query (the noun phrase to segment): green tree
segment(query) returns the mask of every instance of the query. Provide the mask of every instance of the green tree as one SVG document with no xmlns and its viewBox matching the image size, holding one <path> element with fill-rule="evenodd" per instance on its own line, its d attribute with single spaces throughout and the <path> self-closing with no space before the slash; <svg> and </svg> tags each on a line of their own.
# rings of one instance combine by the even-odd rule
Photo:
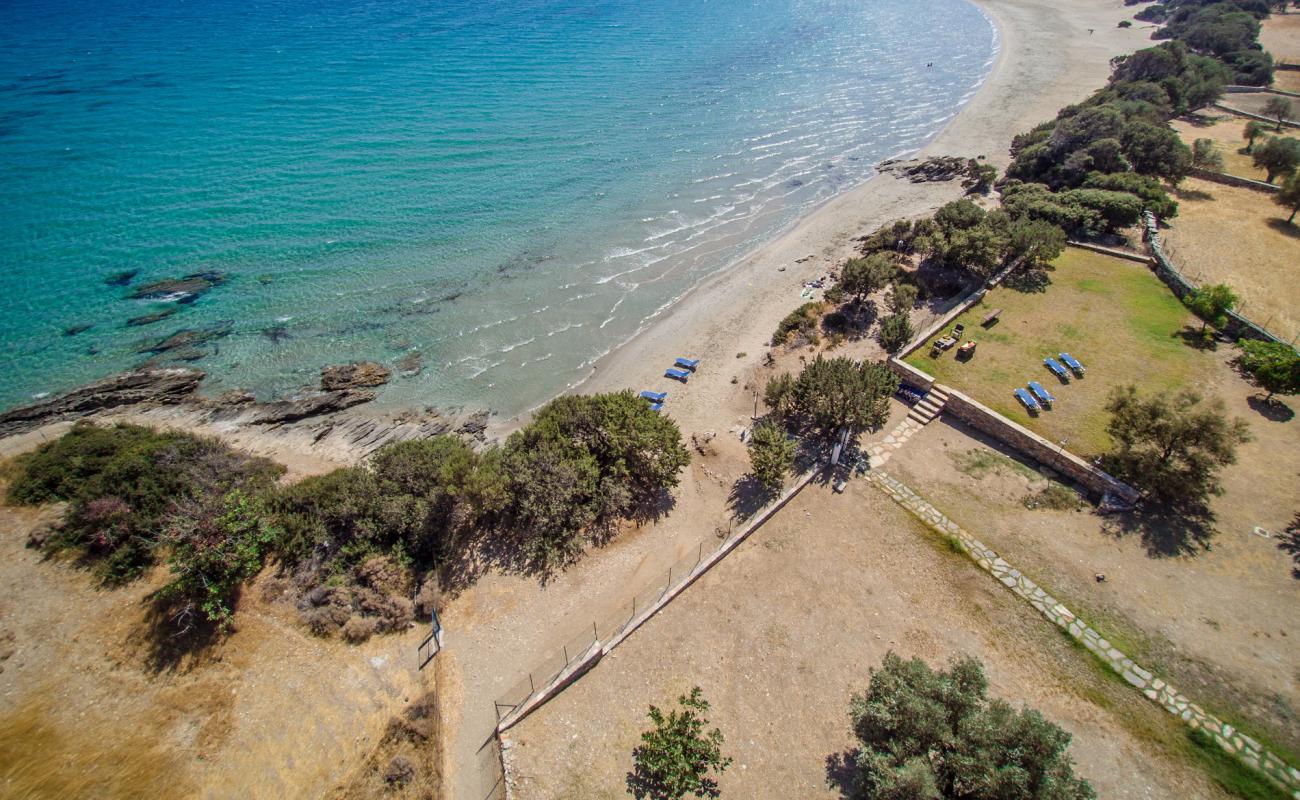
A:
<svg viewBox="0 0 1300 800">
<path fill-rule="evenodd" d="M 911 311 L 917 301 L 918 291 L 916 285 L 895 282 L 892 286 L 890 295 L 888 299 L 888 306 L 893 314 L 905 314 Z"/>
<path fill-rule="evenodd" d="M 1194 141 L 1192 149 L 1192 166 L 1197 168 L 1215 171 L 1221 171 L 1223 167 L 1223 157 L 1218 151 L 1213 140 L 1206 138 L 1199 138 Z"/>
<path fill-rule="evenodd" d="M 679 710 L 673 710 L 667 715 L 651 704 L 648 714 L 654 728 L 641 734 L 641 743 L 633 751 L 633 769 L 627 774 L 626 781 L 629 792 L 638 800 L 678 800 L 689 795 L 702 798 L 718 798 L 719 790 L 714 773 L 720 776 L 733 761 L 722 755 L 723 735 L 717 728 L 707 731 L 709 704 L 703 697 L 700 687 L 693 687 L 690 694 L 678 697 Z"/>
<path fill-rule="evenodd" d="M 854 432 L 884 423 L 888 413 L 888 399 L 898 388 L 898 377 L 883 363 L 864 362 L 859 364 L 846 357 L 827 359 L 819 355 L 814 361 L 806 365 L 796 380 L 794 391 L 796 411 L 826 435 L 846 427 Z"/>
<path fill-rule="evenodd" d="M 1138 173 L 1161 176 L 1176 184 L 1185 177 L 1191 164 L 1191 151 L 1181 140 L 1176 133 L 1165 125 L 1138 120 L 1126 125 L 1122 139 L 1125 155 Z"/>
<path fill-rule="evenodd" d="M 1067 243 L 1066 233 L 1058 226 L 1044 220 L 1021 218 L 1013 221 L 1007 228 L 1008 237 L 1006 257 L 1008 262 L 1019 260 L 1021 269 L 1041 269 L 1061 255 Z"/>
<path fill-rule="evenodd" d="M 1140 489 L 1146 498 L 1160 505 L 1193 509 L 1204 508 L 1210 496 L 1222 493 L 1218 480 L 1218 470 L 1235 462 L 1237 446 L 1250 440 L 1246 422 L 1228 418 L 1221 400 L 1205 402 L 1195 391 L 1183 390 L 1175 394 L 1141 398 L 1134 386 L 1115 387 L 1106 407 L 1111 416 L 1107 429 L 1117 447 L 1103 459 L 1111 473 Z"/>
<path fill-rule="evenodd" d="M 1266 127 L 1260 121 L 1251 120 L 1245 124 L 1243 131 L 1243 138 L 1248 142 L 1245 153 L 1249 154 L 1252 153 L 1257 139 L 1266 132 Z"/>
<path fill-rule="evenodd" d="M 840 284 L 846 292 L 862 300 L 869 295 L 885 287 L 897 273 L 897 268 L 891 257 L 884 253 L 874 253 L 864 258 L 854 258 L 846 262 L 841 271 Z"/>
<path fill-rule="evenodd" d="M 882 320 L 877 335 L 877 340 L 885 351 L 891 355 L 896 354 L 911 340 L 914 332 L 910 320 L 910 316 L 906 313 L 896 313 Z"/>
<path fill-rule="evenodd" d="M 1300 172 L 1292 175 L 1285 181 L 1280 190 L 1273 198 L 1275 203 L 1290 210 L 1290 214 L 1287 220 L 1287 224 L 1293 224 L 1297 213 L 1300 209 Z"/>
<path fill-rule="evenodd" d="M 173 618 L 182 630 L 189 630 L 199 612 L 208 621 L 226 628 L 232 616 L 232 599 L 242 583 L 258 573 L 266 553 L 278 534 L 260 501 L 237 489 L 221 498 L 194 498 L 182 503 L 181 513 L 172 516 L 162 539 L 171 548 L 168 561 L 173 578 L 157 592 L 160 598 L 181 601 L 173 611 Z"/>
<path fill-rule="evenodd" d="M 1237 304 L 1237 296 L 1227 285 L 1219 284 L 1200 288 L 1186 298 L 1186 304 L 1203 322 L 1201 333 L 1205 332 L 1207 326 L 1212 324 L 1217 328 L 1224 327 L 1227 319 L 1226 314 Z"/>
<path fill-rule="evenodd" d="M 848 795 L 859 800 L 939 800 L 1090 800 L 1096 795 L 1087 781 L 1075 775 L 1067 750 L 1072 737 L 1033 709 L 1015 711 L 1006 701 L 987 699 L 988 682 L 980 662 L 967 656 L 953 661 L 947 670 L 935 672 L 919 658 L 906 661 L 890 651 L 879 669 L 872 669 L 867 691 L 850 698 L 850 720 L 859 747 L 846 761 L 852 776 Z"/>
<path fill-rule="evenodd" d="M 1272 118 L 1276 120 L 1276 130 L 1280 132 L 1283 126 L 1282 122 L 1294 116 L 1294 108 L 1292 102 L 1284 97 L 1274 96 L 1268 99 L 1264 105 L 1262 111 L 1262 115 Z"/>
<path fill-rule="evenodd" d="M 1275 178 L 1280 175 L 1288 177 L 1294 174 L 1300 164 L 1300 140 L 1289 137 L 1271 137 L 1254 149 L 1252 159 L 1255 166 L 1267 172 L 1267 182 L 1272 183 Z"/>
<path fill-rule="evenodd" d="M 1256 383 L 1267 391 L 1266 400 L 1271 400 L 1274 394 L 1294 395 L 1300 392 L 1300 356 L 1292 346 L 1278 342 L 1242 339 L 1239 343 L 1241 350 L 1240 363 L 1245 372 L 1250 375 Z"/>
<path fill-rule="evenodd" d="M 754 426 L 748 442 L 748 452 L 751 465 L 751 472 L 767 492 L 774 494 L 781 489 L 785 479 L 794 466 L 796 453 L 796 443 L 786 433 L 783 426 L 770 420 L 761 422 Z"/>
<path fill-rule="evenodd" d="M 763 398 L 766 405 L 779 417 L 784 418 L 794 410 L 795 402 L 795 377 L 789 373 L 782 373 L 770 378 L 765 385 Z"/>
<path fill-rule="evenodd" d="M 969 159 L 964 172 L 963 187 L 970 193 L 987 194 L 997 178 L 998 172 L 996 167 L 991 164 L 981 162 L 975 159 Z"/>
</svg>

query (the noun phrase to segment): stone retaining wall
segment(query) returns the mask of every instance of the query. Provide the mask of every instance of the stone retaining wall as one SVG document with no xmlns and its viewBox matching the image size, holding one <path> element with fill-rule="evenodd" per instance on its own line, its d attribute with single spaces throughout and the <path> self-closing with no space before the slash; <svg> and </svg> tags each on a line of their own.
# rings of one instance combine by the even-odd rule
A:
<svg viewBox="0 0 1300 800">
<path fill-rule="evenodd" d="M 879 470 L 868 473 L 868 478 L 899 504 L 943 537 L 959 542 L 965 554 L 982 569 L 1032 606 L 1040 614 L 1070 636 L 1150 700 L 1158 704 L 1193 729 L 1205 731 L 1223 749 L 1254 769 L 1261 771 L 1286 789 L 1292 798 L 1300 800 L 1300 772 L 1266 749 L 1257 741 L 1207 712 L 1160 678 L 1136 663 L 1063 604 L 908 487 Z"/>
<path fill-rule="evenodd" d="M 1246 111 L 1242 109 L 1219 102 L 1214 102 L 1213 107 L 1236 115 L 1276 125 L 1277 119 Z M 1285 120 L 1281 123 L 1283 127 L 1300 128 L 1300 123 L 1289 120 Z"/>
<path fill-rule="evenodd" d="M 1277 89 L 1270 87 L 1259 87 L 1236 85 L 1229 85 L 1224 87 L 1224 92 L 1229 94 L 1240 93 L 1264 93 L 1284 96 L 1289 97 L 1300 97 L 1300 93 Z M 1274 68 L 1281 68 L 1279 65 Z"/>
<path fill-rule="evenodd" d="M 1151 257 L 1120 249 L 1085 242 L 1067 241 L 1068 246 L 1143 264 L 1150 265 Z"/>
<path fill-rule="evenodd" d="M 1049 441 L 954 389 L 940 384 L 939 389 L 949 395 L 943 411 L 1004 444 L 1012 449 L 1057 472 L 1098 495 L 1110 494 L 1128 504 L 1135 504 L 1141 496 L 1137 490 L 1058 445 Z"/>
<path fill-rule="evenodd" d="M 1190 169 L 1189 176 L 1225 185 L 1241 188 L 1245 188 L 1270 194 L 1274 194 L 1280 191 L 1280 187 L 1277 185 L 1220 172 L 1195 167 Z"/>
</svg>

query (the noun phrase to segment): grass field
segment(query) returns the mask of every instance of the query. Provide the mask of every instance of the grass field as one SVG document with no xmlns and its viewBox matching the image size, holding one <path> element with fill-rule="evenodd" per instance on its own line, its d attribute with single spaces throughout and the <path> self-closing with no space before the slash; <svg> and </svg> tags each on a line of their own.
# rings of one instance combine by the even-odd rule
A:
<svg viewBox="0 0 1300 800">
<path fill-rule="evenodd" d="M 1300 286 L 1295 265 L 1300 264 L 1300 225 L 1286 226 L 1287 212 L 1260 192 L 1187 178 L 1177 194 L 1180 206 L 1179 216 L 1171 221 L 1163 239 L 1168 253 L 1179 269 L 1198 283 L 1224 283 L 1232 287 L 1242 301 L 1239 312 L 1287 340 L 1300 333 Z"/>
<path fill-rule="evenodd" d="M 1288 14 L 1273 14 L 1263 23 L 1259 42 L 1272 54 L 1277 62 L 1284 63 L 1300 64 L 1300 13 L 1293 12 Z"/>
<path fill-rule="evenodd" d="M 1179 334 L 1195 321 L 1174 296 L 1149 270 L 1139 264 L 1081 250 L 1068 249 L 1056 263 L 1046 292 L 1026 293 L 1003 287 L 994 288 L 982 301 L 954 321 L 967 327 L 966 337 L 978 342 L 975 356 L 967 362 L 956 361 L 954 349 L 932 359 L 929 341 L 907 358 L 907 362 L 1052 441 L 1066 441 L 1068 450 L 1088 457 L 1110 449 L 1105 402 L 1113 386 L 1135 382 L 1145 392 L 1168 392 L 1193 383 L 1206 355 L 1188 346 Z M 1015 400 L 1012 391 L 1035 379 L 1057 398 L 1054 408 L 1032 416 Z M 1060 383 L 1043 364 L 1043 358 L 1066 350 L 1087 367 L 1086 378 Z M 1002 309 L 1000 321 L 987 330 L 978 324 L 991 309 Z"/>
<path fill-rule="evenodd" d="M 1185 144 L 1191 147 L 1195 140 L 1205 138 L 1211 139 L 1224 162 L 1222 171 L 1231 175 L 1262 181 L 1267 177 L 1266 171 L 1255 167 L 1251 156 L 1238 152 L 1247 145 L 1241 134 L 1247 121 L 1231 115 L 1224 114 L 1219 116 L 1196 115 L 1194 120 L 1178 119 L 1171 123 Z"/>
</svg>

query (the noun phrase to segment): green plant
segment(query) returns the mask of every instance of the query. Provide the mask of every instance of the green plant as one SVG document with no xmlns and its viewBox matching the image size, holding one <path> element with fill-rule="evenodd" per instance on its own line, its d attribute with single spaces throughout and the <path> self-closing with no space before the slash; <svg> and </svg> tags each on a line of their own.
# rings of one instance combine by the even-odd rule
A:
<svg viewBox="0 0 1300 800">
<path fill-rule="evenodd" d="M 1294 395 L 1300 392 L 1300 354 L 1289 345 L 1278 342 L 1242 339 L 1239 343 L 1242 352 L 1239 361 L 1242 368 L 1257 384 L 1266 390 L 1267 394 L 1266 400 L 1271 400 L 1274 394 Z"/>
<path fill-rule="evenodd" d="M 1223 327 L 1227 320 L 1227 312 L 1236 305 L 1237 298 L 1234 292 L 1228 286 L 1220 284 L 1200 288 L 1186 298 L 1185 302 L 1189 309 L 1203 320 L 1202 333 L 1206 330 L 1207 326 Z"/>
<path fill-rule="evenodd" d="M 1273 198 L 1275 203 L 1291 211 L 1287 220 L 1288 225 L 1294 224 L 1296 215 L 1300 210 L 1300 173 L 1292 175 L 1285 181 L 1280 190 Z"/>
<path fill-rule="evenodd" d="M 633 769 L 627 774 L 626 781 L 629 792 L 638 800 L 678 800 L 689 795 L 716 799 L 720 794 L 714 773 L 721 775 L 732 762 L 731 758 L 722 756 L 723 735 L 719 729 L 706 730 L 710 705 L 703 697 L 699 687 L 694 687 L 689 694 L 678 698 L 679 710 L 672 710 L 667 715 L 651 704 L 648 714 L 654 729 L 642 733 L 641 742 L 633 751 Z"/>
<path fill-rule="evenodd" d="M 748 452 L 751 465 L 751 473 L 768 494 L 774 494 L 780 490 L 786 477 L 794 467 L 796 452 L 796 443 L 788 436 L 782 426 L 771 421 L 763 421 L 753 427 L 748 444 Z"/>
<path fill-rule="evenodd" d="M 807 339 L 816 335 L 816 327 L 820 320 L 823 309 L 823 304 L 816 301 L 811 301 L 803 304 L 782 319 L 772 337 L 772 345 L 779 345 L 786 344 L 789 340 L 792 333 L 798 333 Z"/>
<path fill-rule="evenodd" d="M 1274 118 L 1277 121 L 1276 130 L 1281 132 L 1283 121 L 1294 115 L 1294 107 L 1291 101 L 1283 97 L 1273 96 L 1268 99 L 1264 105 L 1262 111 L 1263 115 Z"/>
<path fill-rule="evenodd" d="M 877 334 L 878 341 L 884 350 L 892 355 L 897 353 L 912 339 L 913 331 L 909 315 L 905 313 L 895 313 L 882 321 Z"/>
<path fill-rule="evenodd" d="M 1266 171 L 1266 181 L 1271 184 L 1277 176 L 1288 178 L 1294 174 L 1300 165 L 1300 140 L 1289 137 L 1271 137 L 1253 150 L 1252 159 L 1255 166 Z"/>
<path fill-rule="evenodd" d="M 1096 795 L 1087 781 L 1075 775 L 1067 750 L 1071 736 L 1032 709 L 1016 711 L 1004 701 L 987 699 L 988 684 L 981 663 L 967 656 L 953 661 L 947 670 L 935 672 L 919 658 L 906 661 L 890 651 L 879 669 L 873 669 L 866 693 L 853 695 L 850 704 L 851 727 L 859 747 L 841 759 L 849 778 L 847 796 L 869 800 L 892 798 L 1041 798 L 1045 800 L 1089 800 Z"/>
<path fill-rule="evenodd" d="M 830 434 L 846 427 L 852 432 L 882 424 L 888 415 L 888 399 L 898 387 L 899 378 L 884 364 L 865 362 L 858 364 L 848 357 L 826 358 L 820 356 L 806 365 L 794 383 L 792 390 L 792 409 L 825 434 Z"/>
<path fill-rule="evenodd" d="M 1223 168 L 1223 156 L 1218 151 L 1213 140 L 1206 138 L 1199 138 L 1194 141 L 1192 149 L 1192 166 L 1203 169 L 1220 172 Z"/>
</svg>

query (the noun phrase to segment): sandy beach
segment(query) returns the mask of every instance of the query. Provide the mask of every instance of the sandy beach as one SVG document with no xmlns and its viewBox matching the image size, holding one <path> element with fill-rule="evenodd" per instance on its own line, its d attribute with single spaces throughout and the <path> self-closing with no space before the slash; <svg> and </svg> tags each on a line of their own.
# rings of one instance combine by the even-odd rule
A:
<svg viewBox="0 0 1300 800">
<path fill-rule="evenodd" d="M 853 240 L 895 219 L 924 215 L 963 195 L 958 182 L 917 184 L 882 174 L 823 205 L 782 236 L 739 261 L 694 291 L 634 340 L 609 354 L 575 391 L 583 393 L 624 389 L 670 391 L 666 410 L 688 433 L 719 428 L 719 410 L 736 405 L 737 384 L 758 370 L 777 322 L 799 304 L 803 282 L 821 275 L 853 254 Z M 1009 162 L 1008 149 L 1012 136 L 1054 116 L 1059 107 L 1082 100 L 1107 81 L 1110 58 L 1150 45 L 1148 27 L 1116 28 L 1126 11 L 1120 0 L 977 0 L 997 24 L 1000 40 L 999 57 L 982 88 L 944 129 L 917 156 L 983 157 L 1001 169 Z M 661 376 L 677 355 L 701 359 L 701 370 L 683 387 Z M 510 429 L 508 421 L 494 429 L 498 432 Z"/>
</svg>

